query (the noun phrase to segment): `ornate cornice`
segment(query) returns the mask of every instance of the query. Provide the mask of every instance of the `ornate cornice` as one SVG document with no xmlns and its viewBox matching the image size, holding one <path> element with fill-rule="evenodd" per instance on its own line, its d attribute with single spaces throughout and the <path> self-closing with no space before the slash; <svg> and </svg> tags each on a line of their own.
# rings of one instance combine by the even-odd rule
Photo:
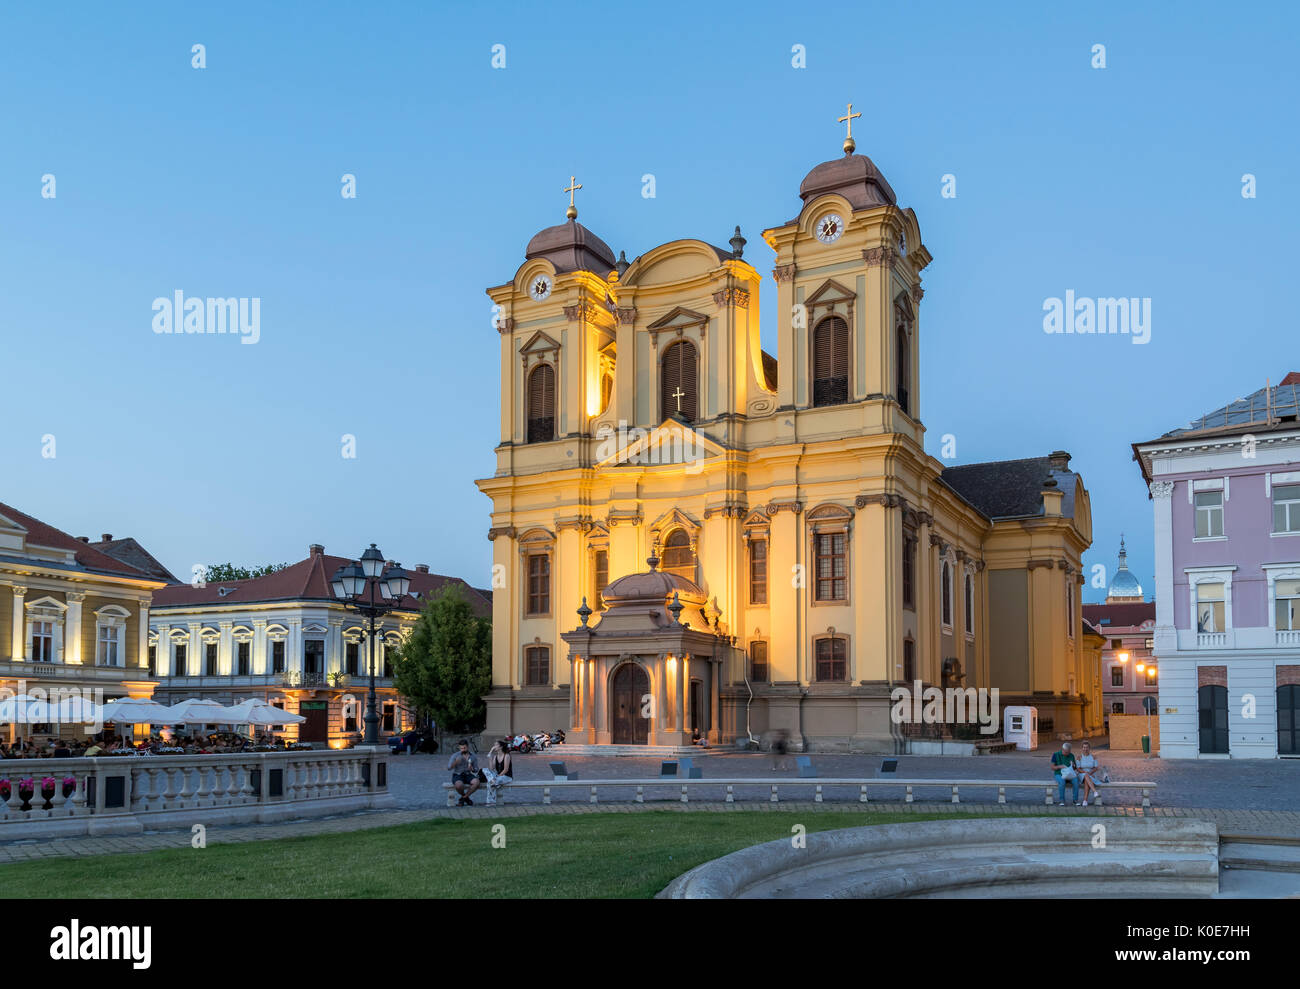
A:
<svg viewBox="0 0 1300 989">
<path fill-rule="evenodd" d="M 607 527 L 613 528 L 621 523 L 635 526 L 639 526 L 643 524 L 644 518 L 642 514 L 638 512 L 619 512 L 611 511 L 608 515 L 606 521 Z"/>
<path fill-rule="evenodd" d="M 955 556 L 959 563 L 964 563 L 970 559 L 970 555 L 965 551 L 960 549 L 956 551 Z"/>
<path fill-rule="evenodd" d="M 584 300 L 572 305 L 567 305 L 563 307 L 563 312 L 566 320 L 571 321 L 579 320 L 586 321 L 603 310 L 587 301 Z"/>
<path fill-rule="evenodd" d="M 619 325 L 631 325 L 635 323 L 637 312 L 636 308 L 632 307 L 621 307 L 616 310 L 616 318 Z"/>
<path fill-rule="evenodd" d="M 570 528 L 577 529 L 584 533 L 590 531 L 595 523 L 590 516 L 577 516 L 556 521 L 556 530 L 558 531 Z"/>
<path fill-rule="evenodd" d="M 1030 571 L 1040 568 L 1055 569 L 1055 562 L 1050 559 L 1030 559 L 1026 565 L 1026 569 Z"/>
<path fill-rule="evenodd" d="M 790 511 L 796 515 L 802 514 L 803 504 L 797 501 L 786 501 L 784 502 L 772 502 L 767 505 L 764 510 L 769 517 L 773 517 L 782 511 Z"/>
<path fill-rule="evenodd" d="M 491 542 L 500 536 L 504 536 L 508 538 L 514 538 L 516 534 L 516 528 L 513 526 L 502 526 L 498 527 L 493 527 L 488 530 L 488 537 Z"/>
<path fill-rule="evenodd" d="M 881 505 L 886 508 L 907 508 L 907 502 L 902 496 L 895 494 L 869 494 L 867 495 L 858 495 L 855 499 L 855 508 L 861 509 L 870 505 Z"/>
<path fill-rule="evenodd" d="M 877 247 L 863 250 L 862 256 L 868 267 L 885 266 L 892 266 L 898 255 L 892 247 Z"/>
<path fill-rule="evenodd" d="M 748 507 L 741 505 L 726 505 L 712 508 L 706 508 L 703 516 L 705 521 L 714 516 L 721 516 L 725 518 L 744 518 L 748 513 Z"/>
<path fill-rule="evenodd" d="M 497 320 L 497 329 L 501 335 L 506 335 L 514 332 L 515 321 L 513 317 L 503 317 Z"/>
<path fill-rule="evenodd" d="M 746 290 L 735 288 L 727 288 L 712 293 L 713 302 L 720 308 L 724 308 L 729 305 L 734 305 L 739 308 L 748 308 L 751 294 Z"/>
<path fill-rule="evenodd" d="M 793 280 L 797 270 L 795 264 L 780 265 L 773 269 L 773 276 L 776 282 L 780 283 Z"/>
<path fill-rule="evenodd" d="M 1169 481 L 1152 481 L 1149 487 L 1150 493 L 1153 498 L 1162 499 L 1167 499 L 1172 496 L 1175 486 L 1175 482 Z"/>
<path fill-rule="evenodd" d="M 919 303 L 922 299 L 924 295 L 924 291 L 920 284 L 916 284 L 911 287 L 910 292 L 912 299 L 914 303 Z"/>
<path fill-rule="evenodd" d="M 976 572 L 982 572 L 987 566 L 984 560 L 978 560 L 975 562 Z"/>
</svg>

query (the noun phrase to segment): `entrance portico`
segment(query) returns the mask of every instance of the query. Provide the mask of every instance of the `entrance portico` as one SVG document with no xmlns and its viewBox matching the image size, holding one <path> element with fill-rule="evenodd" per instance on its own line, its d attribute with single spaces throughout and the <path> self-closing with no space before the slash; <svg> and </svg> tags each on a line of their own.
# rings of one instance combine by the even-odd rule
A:
<svg viewBox="0 0 1300 989">
<path fill-rule="evenodd" d="M 694 729 L 715 744 L 720 738 L 719 690 L 723 663 L 734 648 L 705 612 L 706 597 L 699 587 L 687 578 L 658 570 L 658 558 L 650 557 L 648 572 L 626 576 L 608 584 L 602 595 L 606 608 L 596 625 L 588 625 L 592 611 L 583 602 L 581 627 L 560 636 L 568 645 L 572 667 L 569 741 L 574 743 L 664 746 L 690 746 Z"/>
</svg>

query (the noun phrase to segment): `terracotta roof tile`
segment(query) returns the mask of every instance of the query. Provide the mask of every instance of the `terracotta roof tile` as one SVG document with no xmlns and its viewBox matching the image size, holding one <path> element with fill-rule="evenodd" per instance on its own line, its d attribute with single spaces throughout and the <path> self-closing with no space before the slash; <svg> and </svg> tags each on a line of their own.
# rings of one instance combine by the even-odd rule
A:
<svg viewBox="0 0 1300 989">
<path fill-rule="evenodd" d="M 73 551 L 75 562 L 87 570 L 139 579 L 157 580 L 161 579 L 121 560 L 117 559 L 62 531 L 8 505 L 0 502 L 0 514 L 27 530 L 27 541 L 33 545 Z"/>
</svg>

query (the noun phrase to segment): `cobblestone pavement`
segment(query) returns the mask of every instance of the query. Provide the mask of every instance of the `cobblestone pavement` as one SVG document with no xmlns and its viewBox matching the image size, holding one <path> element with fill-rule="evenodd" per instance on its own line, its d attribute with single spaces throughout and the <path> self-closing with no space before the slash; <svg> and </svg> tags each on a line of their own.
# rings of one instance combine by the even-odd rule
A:
<svg viewBox="0 0 1300 989">
<path fill-rule="evenodd" d="M 860 811 L 992 815 L 1055 814 L 1206 819 L 1228 832 L 1300 836 L 1300 764 L 1289 761 L 1208 760 L 1169 762 L 1102 750 L 1098 756 L 1114 778 L 1157 782 L 1152 809 L 1114 803 L 1102 808 L 1046 807 L 1040 791 L 1008 792 L 1008 804 L 966 802 L 972 798 L 989 799 L 977 789 L 955 806 L 942 791 L 918 791 L 917 803 L 903 803 L 903 788 L 872 789 L 870 805 L 859 804 L 857 790 L 827 788 L 824 804 L 807 800 L 808 789 L 790 792 L 806 798 L 770 804 L 763 793 L 739 794 L 737 804 L 724 803 L 722 787 L 693 787 L 689 805 L 672 798 L 643 803 L 589 803 L 586 789 L 554 790 L 552 806 L 542 805 L 540 791 L 518 791 L 499 807 L 446 808 L 442 783 L 449 779 L 444 758 L 420 755 L 395 757 L 390 763 L 389 785 L 398 803 L 398 809 L 261 825 L 210 827 L 206 835 L 210 845 L 348 832 L 442 818 L 506 818 L 559 814 L 719 811 L 733 813 Z M 81 837 L 0 842 L 0 863 L 189 847 L 192 833 L 188 828 L 126 836 Z M 981 757 L 899 757 L 898 775 L 907 778 L 1001 779 L 1049 782 L 1050 774 L 1044 771 L 1050 751 Z M 600 757 L 564 758 L 562 746 L 554 752 L 515 757 L 518 780 L 550 779 L 548 762 L 561 758 L 585 779 L 627 779 L 659 776 L 659 759 Z M 786 769 L 773 772 L 771 755 L 713 751 L 694 757 L 706 777 L 796 777 L 791 756 Z M 813 755 L 819 776 L 876 778 L 882 757 L 859 755 Z M 1137 803 L 1137 795 L 1119 794 L 1124 804 Z"/>
</svg>

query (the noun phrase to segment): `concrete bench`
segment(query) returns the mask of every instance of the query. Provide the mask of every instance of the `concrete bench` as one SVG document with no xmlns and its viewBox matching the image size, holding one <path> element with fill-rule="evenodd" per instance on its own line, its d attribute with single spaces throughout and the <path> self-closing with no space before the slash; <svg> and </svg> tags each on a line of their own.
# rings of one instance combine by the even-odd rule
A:
<svg viewBox="0 0 1300 989">
<path fill-rule="evenodd" d="M 858 786 L 860 803 L 869 803 L 868 792 L 871 787 L 904 787 L 906 803 L 915 802 L 915 789 L 940 787 L 950 791 L 952 803 L 960 803 L 960 788 L 997 789 L 997 803 L 1005 805 L 1007 789 L 1044 788 L 1046 792 L 1045 805 L 1053 805 L 1056 784 L 1021 780 L 986 780 L 855 778 L 732 778 L 697 779 L 674 777 L 659 777 L 639 779 L 513 781 L 498 792 L 498 803 L 502 803 L 507 793 L 515 789 L 542 790 L 543 805 L 551 804 L 553 790 L 575 787 L 588 787 L 590 804 L 599 804 L 599 790 L 604 787 L 608 802 L 629 802 L 609 792 L 616 788 L 635 788 L 632 802 L 644 804 L 646 791 L 651 789 L 678 788 L 680 802 L 688 804 L 691 787 L 725 787 L 725 803 L 735 803 L 735 787 L 769 787 L 768 802 L 779 803 L 781 789 L 812 788 L 813 801 L 824 802 L 824 788 L 832 786 Z M 1157 783 L 1113 781 L 1098 784 L 1100 790 L 1140 790 L 1142 807 L 1152 807 L 1151 796 Z M 448 807 L 454 806 L 458 797 L 452 783 L 444 783 Z M 485 796 L 486 783 L 476 791 L 475 797 Z M 1099 795 L 1097 806 L 1103 805 Z"/>
</svg>

